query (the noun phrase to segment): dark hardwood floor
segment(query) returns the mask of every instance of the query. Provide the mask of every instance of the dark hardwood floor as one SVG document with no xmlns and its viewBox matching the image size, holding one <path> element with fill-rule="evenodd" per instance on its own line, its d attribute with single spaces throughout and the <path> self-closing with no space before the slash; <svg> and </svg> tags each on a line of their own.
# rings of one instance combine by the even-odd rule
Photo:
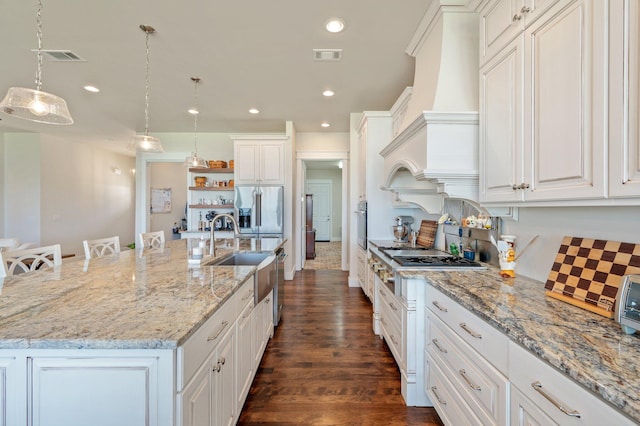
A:
<svg viewBox="0 0 640 426">
<path fill-rule="evenodd" d="M 304 270 L 297 273 L 294 280 L 285 282 L 285 304 L 282 320 L 267 348 L 239 420 L 240 425 L 264 424 L 285 425 L 443 425 L 433 408 L 407 407 L 401 395 L 399 371 L 389 350 L 383 340 L 372 333 L 372 306 L 360 288 L 350 288 L 346 285 L 348 273 L 334 270 Z"/>
</svg>

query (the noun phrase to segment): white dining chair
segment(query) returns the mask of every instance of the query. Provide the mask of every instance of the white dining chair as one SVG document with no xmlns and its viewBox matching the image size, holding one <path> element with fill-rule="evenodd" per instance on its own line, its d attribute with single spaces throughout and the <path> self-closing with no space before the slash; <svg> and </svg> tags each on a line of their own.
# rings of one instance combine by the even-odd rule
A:
<svg viewBox="0 0 640 426">
<path fill-rule="evenodd" d="M 154 231 L 156 232 L 141 233 L 139 234 L 140 240 L 141 248 L 159 248 L 164 247 L 165 243 L 165 236 L 164 231 Z"/>
<path fill-rule="evenodd" d="M 61 247 L 59 243 L 55 245 L 32 248 L 22 250 L 8 251 L 0 252 L 0 277 L 10 276 L 22 272 L 31 272 L 45 267 L 49 268 L 63 264 L 62 263 Z"/>
<path fill-rule="evenodd" d="M 120 253 L 120 241 L 118 236 L 113 236 L 115 237 L 110 237 L 98 239 L 88 240 L 83 241 L 84 250 L 86 259 L 89 259 L 106 255 Z"/>
</svg>

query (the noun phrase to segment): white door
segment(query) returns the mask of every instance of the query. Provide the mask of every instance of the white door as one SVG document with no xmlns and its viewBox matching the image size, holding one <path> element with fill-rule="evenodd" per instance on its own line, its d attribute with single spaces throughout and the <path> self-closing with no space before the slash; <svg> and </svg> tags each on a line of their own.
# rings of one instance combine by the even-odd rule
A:
<svg viewBox="0 0 640 426">
<path fill-rule="evenodd" d="M 332 204 L 332 182 L 329 180 L 307 180 L 307 194 L 313 194 L 313 226 L 316 231 L 316 241 L 331 241 L 332 222 L 331 218 Z"/>
</svg>

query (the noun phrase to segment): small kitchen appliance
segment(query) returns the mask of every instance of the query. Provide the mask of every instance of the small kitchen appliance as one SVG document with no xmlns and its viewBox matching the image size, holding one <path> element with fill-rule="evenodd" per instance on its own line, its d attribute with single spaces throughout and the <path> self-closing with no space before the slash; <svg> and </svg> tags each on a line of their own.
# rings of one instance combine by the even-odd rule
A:
<svg viewBox="0 0 640 426">
<path fill-rule="evenodd" d="M 395 224 L 392 228 L 395 239 L 394 242 L 408 242 L 408 236 L 411 230 L 411 225 L 413 222 L 413 217 L 409 216 L 398 216 L 394 218 Z"/>
<path fill-rule="evenodd" d="M 622 280 L 619 286 L 616 301 L 615 318 L 617 322 L 621 324 L 622 330 L 627 334 L 631 334 L 640 329 L 640 275 L 625 275 Z"/>
</svg>

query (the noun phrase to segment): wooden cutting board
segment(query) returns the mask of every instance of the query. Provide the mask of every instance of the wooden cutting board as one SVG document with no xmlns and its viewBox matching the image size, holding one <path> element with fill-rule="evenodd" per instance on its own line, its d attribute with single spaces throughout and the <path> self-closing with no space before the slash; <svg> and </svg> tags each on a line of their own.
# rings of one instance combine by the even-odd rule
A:
<svg viewBox="0 0 640 426">
<path fill-rule="evenodd" d="M 565 236 L 559 249 L 545 285 L 546 295 L 566 302 L 609 318 L 614 316 L 617 292 L 622 276 L 629 274 L 640 274 L 640 244 L 636 244 Z"/>
<path fill-rule="evenodd" d="M 429 248 L 433 248 L 435 243 L 435 238 L 438 225 L 437 221 L 422 220 L 416 242 L 418 245 L 423 246 Z"/>
</svg>

